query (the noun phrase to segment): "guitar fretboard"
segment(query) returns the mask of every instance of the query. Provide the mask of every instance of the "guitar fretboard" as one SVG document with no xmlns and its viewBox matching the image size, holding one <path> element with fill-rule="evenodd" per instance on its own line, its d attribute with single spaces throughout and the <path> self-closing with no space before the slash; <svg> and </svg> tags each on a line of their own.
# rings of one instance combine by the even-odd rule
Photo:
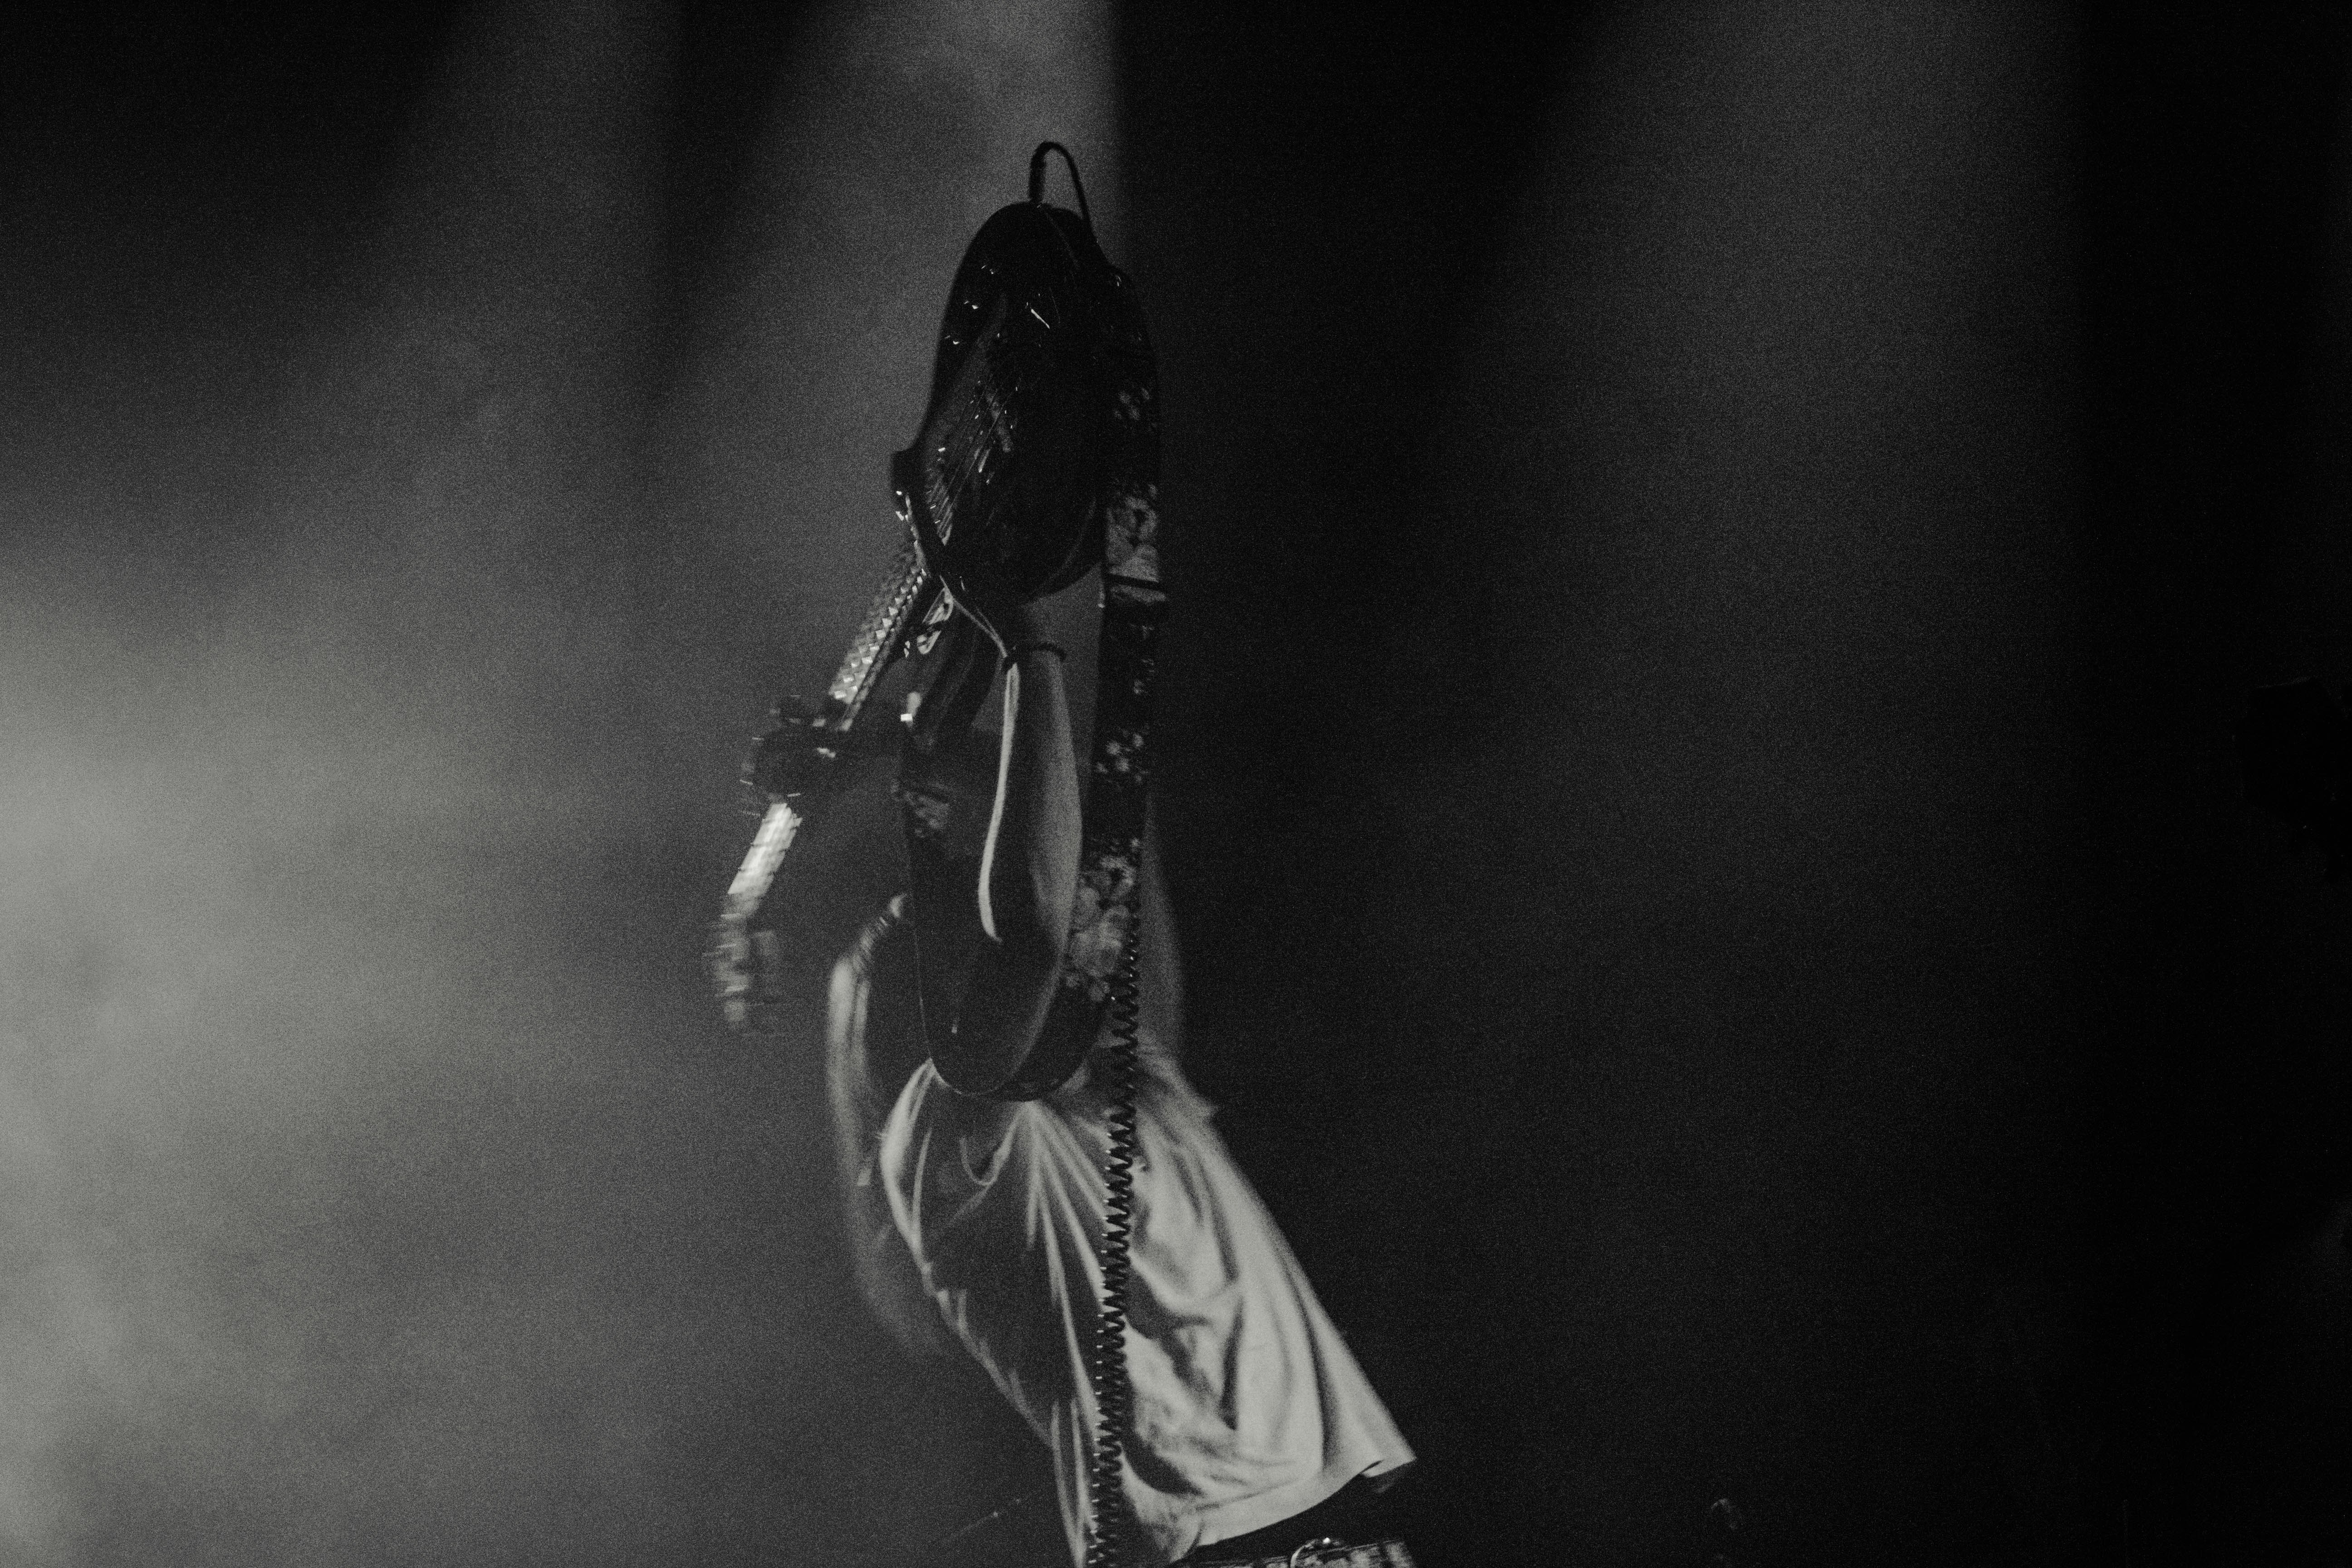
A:
<svg viewBox="0 0 2352 1568">
<path fill-rule="evenodd" d="M 903 636 L 920 600 L 929 574 L 911 530 L 905 537 L 829 688 L 825 727 L 837 731 L 849 730 L 877 685 L 890 652 Z"/>
</svg>

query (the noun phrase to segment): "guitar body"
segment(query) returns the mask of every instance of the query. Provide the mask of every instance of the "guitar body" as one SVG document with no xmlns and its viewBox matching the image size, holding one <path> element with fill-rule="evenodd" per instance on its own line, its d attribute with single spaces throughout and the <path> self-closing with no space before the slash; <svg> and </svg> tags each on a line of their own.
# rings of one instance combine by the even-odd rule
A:
<svg viewBox="0 0 2352 1568">
<path fill-rule="evenodd" d="M 939 339 L 929 405 L 916 442 L 892 458 L 894 496 L 931 566 L 953 595 L 972 573 L 985 568 L 1027 600 L 1060 590 L 1101 562 L 1108 431 L 1115 417 L 1121 350 L 1149 352 L 1123 277 L 1104 258 L 1088 227 L 1076 215 L 1038 203 L 1019 203 L 998 211 L 975 236 L 952 282 Z"/>
</svg>

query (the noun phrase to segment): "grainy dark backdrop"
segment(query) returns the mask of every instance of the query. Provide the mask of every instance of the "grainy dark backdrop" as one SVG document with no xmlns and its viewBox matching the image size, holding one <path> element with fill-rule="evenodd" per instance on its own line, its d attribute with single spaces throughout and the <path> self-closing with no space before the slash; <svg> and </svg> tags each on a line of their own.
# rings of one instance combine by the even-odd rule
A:
<svg viewBox="0 0 2352 1568">
<path fill-rule="evenodd" d="M 700 930 L 742 839 L 731 770 L 769 692 L 821 681 L 889 543 L 880 459 L 907 435 L 953 253 L 1048 131 L 1078 144 L 1113 251 L 1140 283 L 1161 351 L 1175 591 L 1162 803 L 1192 982 L 1193 1069 L 1424 1462 L 1402 1505 L 1424 1562 L 2146 1563 L 2348 1557 L 2345 1089 L 2347 895 L 2239 800 L 2229 725 L 2260 681 L 2348 679 L 2347 24 L 2333 7 L 1818 4 L 1363 8 L 498 0 L 477 5 L 16 10 L 0 46 L 0 1561 L 41 1564 L 888 1562 L 1036 1483 L 1025 1440 L 973 1376 L 901 1363 L 850 1292 L 808 1039 L 728 1037 L 699 992 Z M 976 1552 L 1052 1542 L 1033 1518 Z"/>
</svg>

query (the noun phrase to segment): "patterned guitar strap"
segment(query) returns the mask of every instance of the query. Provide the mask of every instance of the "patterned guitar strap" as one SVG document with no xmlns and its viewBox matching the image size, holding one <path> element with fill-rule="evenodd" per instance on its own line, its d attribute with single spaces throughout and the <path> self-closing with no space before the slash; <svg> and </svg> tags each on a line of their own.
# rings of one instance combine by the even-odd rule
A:
<svg viewBox="0 0 2352 1568">
<path fill-rule="evenodd" d="M 1140 884 L 1150 761 L 1151 698 L 1167 596 L 1160 581 L 1160 552 L 1165 539 L 1159 510 L 1159 441 L 1156 366 L 1129 282 L 1109 268 L 1114 334 L 1108 363 L 1115 394 L 1105 426 L 1104 553 L 1096 710 L 1080 869 L 1059 990 L 1045 1024 L 1047 1038 L 1078 1031 L 1090 1045 L 1108 1011 L 1112 1037 L 1105 1062 L 1110 1107 L 1104 1227 L 1099 1245 L 1101 1298 L 1089 1365 L 1097 1419 L 1089 1479 L 1092 1518 L 1086 1568 L 1120 1568 L 1128 1525 L 1123 1483 L 1124 1443 L 1132 1402 L 1125 1351 L 1137 1135 L 1136 1081 L 1139 1024 Z"/>
</svg>

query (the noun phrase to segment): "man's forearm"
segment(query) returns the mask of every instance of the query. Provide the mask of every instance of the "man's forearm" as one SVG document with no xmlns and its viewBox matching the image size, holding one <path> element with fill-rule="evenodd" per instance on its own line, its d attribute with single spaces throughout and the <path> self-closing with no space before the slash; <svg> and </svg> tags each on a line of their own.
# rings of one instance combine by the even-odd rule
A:
<svg viewBox="0 0 2352 1568">
<path fill-rule="evenodd" d="M 1076 769 L 1060 658 L 1047 647 L 1018 652 L 1007 677 L 1000 773 L 978 889 L 983 928 L 992 941 L 982 949 L 966 994 L 958 1028 L 1000 1042 L 1016 1052 L 1035 1037 L 1044 1022 L 1058 977 L 1076 884 L 1080 847 L 1080 814 Z"/>
</svg>

